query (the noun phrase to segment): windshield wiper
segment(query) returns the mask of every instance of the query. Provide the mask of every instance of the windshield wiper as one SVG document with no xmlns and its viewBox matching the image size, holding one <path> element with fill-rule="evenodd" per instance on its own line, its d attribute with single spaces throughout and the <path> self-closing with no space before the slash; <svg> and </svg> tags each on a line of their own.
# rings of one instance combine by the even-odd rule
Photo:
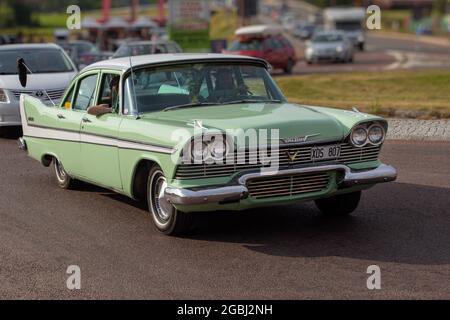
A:
<svg viewBox="0 0 450 320">
<path fill-rule="evenodd" d="M 188 108 L 202 106 L 209 106 L 218 105 L 218 103 L 196 102 L 198 103 L 192 103 L 180 105 L 175 106 L 167 107 L 162 110 L 164 112 L 172 110 L 184 108 Z"/>
<path fill-rule="evenodd" d="M 283 101 L 279 100 L 269 100 L 271 99 L 266 100 L 250 99 L 241 99 L 243 100 L 239 100 L 227 102 L 221 103 L 224 104 L 232 104 L 249 103 L 280 103 Z"/>
</svg>

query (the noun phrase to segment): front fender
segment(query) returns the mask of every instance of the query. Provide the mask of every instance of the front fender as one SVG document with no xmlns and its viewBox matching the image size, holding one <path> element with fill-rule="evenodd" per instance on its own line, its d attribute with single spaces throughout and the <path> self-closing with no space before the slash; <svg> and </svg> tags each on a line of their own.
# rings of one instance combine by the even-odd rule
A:
<svg viewBox="0 0 450 320">
<path fill-rule="evenodd" d="M 317 111 L 321 113 L 325 114 L 336 119 L 343 126 L 345 133 L 345 137 L 349 134 L 352 128 L 361 123 L 370 122 L 376 121 L 382 123 L 387 131 L 388 125 L 387 121 L 383 118 L 379 116 L 369 114 L 361 112 L 349 110 L 344 110 L 331 108 L 321 107 L 312 107 Z"/>
</svg>

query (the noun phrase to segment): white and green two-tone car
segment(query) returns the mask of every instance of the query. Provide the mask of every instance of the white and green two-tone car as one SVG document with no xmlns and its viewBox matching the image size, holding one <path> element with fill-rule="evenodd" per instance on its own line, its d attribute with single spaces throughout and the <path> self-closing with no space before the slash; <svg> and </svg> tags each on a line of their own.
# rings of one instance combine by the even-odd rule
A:
<svg viewBox="0 0 450 320">
<path fill-rule="evenodd" d="M 269 65 L 261 59 L 229 55 L 205 54 L 168 54 L 115 59 L 96 63 L 84 69 L 72 82 L 58 107 L 49 107 L 34 97 L 22 95 L 20 101 L 23 137 L 19 139 L 20 147 L 45 166 L 51 166 L 60 188 L 70 189 L 80 180 L 104 187 L 138 200 L 146 200 L 156 229 L 166 234 L 175 235 L 189 230 L 194 213 L 218 210 L 236 210 L 314 200 L 322 213 L 336 215 L 349 214 L 357 208 L 362 191 L 376 184 L 396 180 L 396 169 L 379 161 L 379 155 L 387 130 L 387 122 L 382 118 L 358 112 L 292 104 L 288 103 L 268 72 Z M 26 72 L 21 71 L 22 82 L 26 83 Z"/>
</svg>

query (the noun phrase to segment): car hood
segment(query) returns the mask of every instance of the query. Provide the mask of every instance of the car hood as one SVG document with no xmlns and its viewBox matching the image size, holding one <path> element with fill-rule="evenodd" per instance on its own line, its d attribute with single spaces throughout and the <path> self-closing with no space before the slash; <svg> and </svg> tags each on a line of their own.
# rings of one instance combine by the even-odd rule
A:
<svg viewBox="0 0 450 320">
<path fill-rule="evenodd" d="M 343 44 L 342 42 L 338 41 L 334 42 L 330 42 L 318 43 L 312 43 L 311 46 L 314 50 L 335 50 L 338 46 L 342 46 Z"/>
<path fill-rule="evenodd" d="M 337 141 L 343 139 L 346 133 L 346 129 L 334 116 L 318 111 L 311 107 L 286 103 L 279 104 L 275 103 L 252 103 L 250 104 L 242 104 L 219 106 L 201 107 L 173 110 L 165 112 L 147 113 L 142 116 L 143 120 L 163 122 L 174 127 L 178 127 L 190 128 L 193 134 L 193 123 L 196 121 L 208 130 L 225 132 L 228 130 L 233 130 L 242 129 L 244 132 L 249 129 L 267 129 L 267 133 L 269 138 L 273 129 L 278 129 L 280 139 L 284 139 L 309 136 L 308 141 L 336 140 Z"/>
<path fill-rule="evenodd" d="M 15 90 L 31 90 L 54 89 L 62 89 L 67 87 L 76 74 L 76 72 L 67 72 L 63 73 L 51 73 L 33 74 L 29 74 L 27 78 L 27 84 L 26 89 L 22 87 L 19 81 L 18 75 L 0 75 L 0 88 L 4 89 Z"/>
</svg>

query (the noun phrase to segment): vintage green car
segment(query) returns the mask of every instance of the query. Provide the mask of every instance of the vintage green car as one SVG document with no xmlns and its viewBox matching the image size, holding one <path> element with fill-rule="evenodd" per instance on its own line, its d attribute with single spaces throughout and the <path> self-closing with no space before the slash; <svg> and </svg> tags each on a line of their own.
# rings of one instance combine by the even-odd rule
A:
<svg viewBox="0 0 450 320">
<path fill-rule="evenodd" d="M 314 200 L 318 208 L 325 214 L 344 215 L 356 210 L 362 191 L 378 183 L 396 180 L 397 173 L 394 167 L 379 162 L 379 155 L 387 130 L 387 123 L 383 118 L 354 111 L 289 104 L 269 74 L 269 64 L 263 60 L 248 57 L 214 54 L 168 54 L 115 59 L 96 63 L 82 70 L 68 88 L 59 105 L 54 107 L 43 105 L 40 100 L 26 95 L 21 96 L 20 103 L 23 137 L 19 139 L 19 146 L 45 166 L 52 166 L 59 187 L 70 190 L 78 180 L 95 184 L 138 200 L 147 201 L 152 220 L 159 231 L 172 236 L 190 230 L 194 213 L 218 210 L 236 210 Z"/>
</svg>

